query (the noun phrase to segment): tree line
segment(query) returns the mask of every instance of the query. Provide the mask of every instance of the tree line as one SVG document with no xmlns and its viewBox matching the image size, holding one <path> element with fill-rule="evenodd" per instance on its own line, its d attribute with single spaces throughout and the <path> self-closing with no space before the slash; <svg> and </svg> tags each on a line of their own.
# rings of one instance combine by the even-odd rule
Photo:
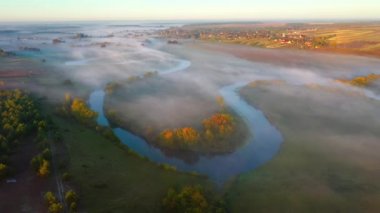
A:
<svg viewBox="0 0 380 213">
<path fill-rule="evenodd" d="M 27 136 L 35 134 L 36 140 L 42 140 L 45 138 L 47 129 L 47 120 L 41 115 L 40 110 L 35 100 L 28 94 L 19 90 L 5 90 L 0 92 L 0 163 L 0 178 L 5 178 L 9 171 L 9 156 L 13 148 L 21 143 L 25 138 Z M 45 168 L 41 170 L 44 173 L 49 163 L 45 161 L 40 163 Z M 48 155 L 49 150 L 45 150 L 45 155 Z"/>
<path fill-rule="evenodd" d="M 207 192 L 201 186 L 198 185 L 194 186 L 185 186 L 180 189 L 170 188 L 165 196 L 162 201 L 162 207 L 164 212 L 171 213 L 183 212 L 186 213 L 223 213 L 227 212 L 224 203 L 221 199 L 217 199 L 215 195 L 211 193 Z"/>
<path fill-rule="evenodd" d="M 192 127 L 188 127 L 171 129 L 166 129 L 160 133 L 158 141 L 161 146 L 173 149 L 198 149 L 211 150 L 216 147 L 223 146 L 228 142 L 228 138 L 233 134 L 236 128 L 236 124 L 233 116 L 228 113 L 225 112 L 221 113 L 217 113 L 208 118 L 203 120 L 202 125 L 202 129 L 198 130 Z"/>
</svg>

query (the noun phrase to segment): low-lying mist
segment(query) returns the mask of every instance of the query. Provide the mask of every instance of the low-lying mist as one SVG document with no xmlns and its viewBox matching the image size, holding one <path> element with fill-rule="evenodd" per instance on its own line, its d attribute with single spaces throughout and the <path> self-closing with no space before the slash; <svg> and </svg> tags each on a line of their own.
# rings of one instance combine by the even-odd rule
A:
<svg viewBox="0 0 380 213">
<path fill-rule="evenodd" d="M 31 26 L 24 28 L 20 26 L 6 28 L 6 32 L 0 33 L 0 47 L 39 62 L 44 69 L 53 73 L 59 73 L 57 82 L 68 80 L 73 81 L 77 89 L 66 86 L 68 90 L 76 92 L 87 92 L 97 88 L 104 88 L 107 83 L 114 82 L 125 84 L 130 77 L 143 75 L 148 72 L 168 73 L 153 77 L 159 79 L 143 85 L 139 84 L 134 90 L 133 85 L 125 87 L 128 91 L 121 91 L 119 95 L 121 104 L 128 105 L 129 113 L 150 117 L 152 122 L 161 122 L 163 117 L 170 121 L 172 127 L 177 122 L 182 125 L 184 120 L 192 120 L 195 112 L 204 112 L 209 105 L 215 112 L 216 108 L 211 104 L 219 94 L 219 90 L 224 86 L 238 82 L 250 82 L 260 80 L 280 80 L 289 84 L 310 86 L 315 85 L 349 91 L 356 94 L 361 94 L 374 99 L 379 99 L 373 86 L 367 89 L 349 86 L 337 82 L 336 79 L 349 79 L 356 76 L 374 73 L 380 74 L 380 60 L 356 56 L 349 56 L 290 50 L 272 50 L 220 44 L 211 44 L 194 41 L 184 41 L 177 45 L 169 44 L 162 40 L 153 37 L 155 31 L 162 26 L 154 26 L 84 25 L 77 25 L 57 26 L 53 27 Z M 40 49 L 34 51 L 20 47 L 29 47 Z M 85 85 L 85 91 L 77 88 Z M 203 100 L 211 100 L 208 104 Z"/>
</svg>

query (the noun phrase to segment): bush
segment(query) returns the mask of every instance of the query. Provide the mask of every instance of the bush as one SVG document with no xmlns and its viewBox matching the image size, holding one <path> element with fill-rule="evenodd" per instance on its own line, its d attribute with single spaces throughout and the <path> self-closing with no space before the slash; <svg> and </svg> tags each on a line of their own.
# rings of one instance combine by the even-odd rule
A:
<svg viewBox="0 0 380 213">
<path fill-rule="evenodd" d="M 33 157 L 31 161 L 31 164 L 35 171 L 39 171 L 38 170 L 40 167 L 42 160 L 42 159 L 41 155 L 36 155 L 38 156 Z"/>
<path fill-rule="evenodd" d="M 161 166 L 164 170 L 169 171 L 177 171 L 176 167 L 168 164 L 161 164 Z"/>
<path fill-rule="evenodd" d="M 69 173 L 65 172 L 66 173 L 63 173 L 62 177 L 63 181 L 69 181 L 71 179 L 71 175 Z"/>
<path fill-rule="evenodd" d="M 75 212 L 77 209 L 77 203 L 76 202 L 72 202 L 70 205 L 70 210 L 71 212 Z"/>
<path fill-rule="evenodd" d="M 47 160 L 51 160 L 52 154 L 49 148 L 45 148 L 42 153 L 42 158 L 43 158 Z"/>
</svg>

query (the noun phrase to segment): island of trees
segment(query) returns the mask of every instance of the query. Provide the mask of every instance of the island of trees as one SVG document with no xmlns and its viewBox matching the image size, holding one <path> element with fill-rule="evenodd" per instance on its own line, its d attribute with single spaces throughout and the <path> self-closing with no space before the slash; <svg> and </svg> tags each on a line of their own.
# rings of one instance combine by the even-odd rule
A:
<svg viewBox="0 0 380 213">
<path fill-rule="evenodd" d="M 202 128 L 197 129 L 192 127 L 187 127 L 171 129 L 167 129 L 161 132 L 158 138 L 158 145 L 165 148 L 175 150 L 181 150 L 201 152 L 212 153 L 218 153 L 231 151 L 235 147 L 241 144 L 240 141 L 244 140 L 237 124 L 237 118 L 231 114 L 226 112 L 222 112 L 214 114 L 210 117 L 203 120 L 202 124 Z"/>
<path fill-rule="evenodd" d="M 151 124 L 147 123 L 144 126 L 140 125 L 134 125 L 134 121 L 123 120 L 119 113 L 123 113 L 122 109 L 115 109 L 108 107 L 111 104 L 106 104 L 106 108 L 105 113 L 112 125 L 119 125 L 143 137 L 152 144 L 169 152 L 174 155 L 178 153 L 186 153 L 190 155 L 197 154 L 218 154 L 231 152 L 244 143 L 248 132 L 243 122 L 239 117 L 234 115 L 225 105 L 223 97 L 220 96 L 215 98 L 217 104 L 210 117 L 203 118 L 201 116 L 197 121 L 189 124 L 183 124 L 176 126 L 172 124 L 169 128 L 164 125 Z M 132 84 L 148 80 L 149 78 L 156 86 L 162 83 L 153 77 L 157 76 L 157 72 L 148 72 L 141 76 L 131 76 L 124 84 Z M 113 99 L 120 98 L 119 91 L 125 89 L 122 82 L 112 82 L 107 84 L 105 90 L 108 96 Z M 126 94 L 121 94 L 122 98 Z M 202 116 L 208 116 L 208 113 Z"/>
<path fill-rule="evenodd" d="M 347 80 L 345 79 L 341 79 L 337 81 L 345 84 L 348 84 L 353 86 L 364 87 L 369 86 L 375 81 L 380 79 L 380 74 L 370 74 L 366 76 L 359 76 L 352 79 Z"/>
</svg>

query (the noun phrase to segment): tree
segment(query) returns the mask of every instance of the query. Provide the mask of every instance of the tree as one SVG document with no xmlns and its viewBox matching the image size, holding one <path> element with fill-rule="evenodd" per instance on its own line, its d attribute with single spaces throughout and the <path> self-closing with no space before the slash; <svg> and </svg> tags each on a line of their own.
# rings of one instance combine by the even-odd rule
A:
<svg viewBox="0 0 380 213">
<path fill-rule="evenodd" d="M 77 194 L 74 192 L 76 191 L 70 190 L 66 192 L 65 195 L 65 200 L 69 203 L 76 202 L 78 198 Z"/>
<path fill-rule="evenodd" d="M 225 102 L 223 97 L 222 96 L 218 96 L 216 99 L 218 104 L 219 104 L 219 107 L 220 105 L 223 109 L 225 106 Z"/>
<path fill-rule="evenodd" d="M 21 123 L 19 123 L 16 128 L 16 134 L 18 135 L 22 135 L 26 132 L 26 128 L 25 124 Z"/>
<path fill-rule="evenodd" d="M 11 150 L 18 142 L 22 138 L 30 134 L 37 132 L 37 140 L 46 130 L 46 124 L 34 99 L 26 93 L 19 90 L 0 90 L 0 158 L 1 162 L 5 162 Z M 37 171 L 39 169 L 42 161 L 38 158 L 36 158 L 31 161 Z M 45 168 L 42 168 L 41 172 L 46 175 L 46 167 L 49 166 L 45 163 Z"/>
<path fill-rule="evenodd" d="M 69 173 L 68 172 L 64 172 L 66 173 L 63 173 L 62 178 L 63 181 L 69 181 L 71 177 Z"/>
<path fill-rule="evenodd" d="M 200 139 L 200 135 L 196 129 L 189 127 L 183 127 L 185 128 L 180 128 L 169 130 L 164 130 L 160 135 L 160 139 L 163 144 L 168 147 L 188 146 L 190 146 L 194 145 L 198 143 Z"/>
<path fill-rule="evenodd" d="M 49 191 L 50 192 L 46 192 L 44 196 L 46 203 L 47 201 L 48 207 L 48 212 L 51 213 L 57 213 L 62 212 L 63 208 L 62 204 L 60 204 L 57 200 L 57 199 L 53 193 Z"/>
<path fill-rule="evenodd" d="M 7 166 L 5 164 L 1 163 L 0 164 L 0 179 L 2 179 L 6 177 L 7 173 Z"/>
<path fill-rule="evenodd" d="M 42 177 L 46 177 L 48 176 L 50 172 L 49 170 L 50 164 L 47 160 L 43 159 L 42 162 L 42 163 L 38 171 L 38 175 Z"/>
<path fill-rule="evenodd" d="M 72 202 L 70 205 L 70 210 L 71 212 L 75 212 L 77 209 L 77 203 L 76 202 Z"/>
<path fill-rule="evenodd" d="M 234 128 L 233 118 L 230 114 L 224 113 L 218 113 L 205 120 L 204 119 L 203 124 L 205 131 L 209 130 L 210 131 L 216 135 L 224 136 L 232 133 Z"/>
<path fill-rule="evenodd" d="M 58 213 L 62 212 L 63 208 L 62 204 L 58 203 L 51 203 L 53 204 L 49 205 L 48 210 L 49 213 Z"/>
<path fill-rule="evenodd" d="M 52 192 L 50 191 L 49 191 L 45 193 L 44 197 L 46 202 L 49 204 L 57 202 L 56 198 Z"/>
<path fill-rule="evenodd" d="M 165 212 L 172 212 L 197 213 L 210 212 L 210 207 L 201 187 L 199 186 L 185 186 L 178 192 L 174 189 L 169 189 L 167 194 L 162 202 L 163 206 Z"/>
<path fill-rule="evenodd" d="M 65 103 L 68 107 L 71 103 L 72 99 L 70 93 L 65 93 Z"/>
<path fill-rule="evenodd" d="M 45 160 L 50 160 L 52 156 L 52 154 L 49 148 L 45 148 L 42 152 L 42 158 L 47 159 Z"/>
<path fill-rule="evenodd" d="M 85 123 L 89 123 L 95 119 L 98 115 L 98 114 L 90 109 L 83 100 L 76 98 L 72 101 L 71 108 L 71 112 L 74 117 L 78 120 Z"/>
</svg>

